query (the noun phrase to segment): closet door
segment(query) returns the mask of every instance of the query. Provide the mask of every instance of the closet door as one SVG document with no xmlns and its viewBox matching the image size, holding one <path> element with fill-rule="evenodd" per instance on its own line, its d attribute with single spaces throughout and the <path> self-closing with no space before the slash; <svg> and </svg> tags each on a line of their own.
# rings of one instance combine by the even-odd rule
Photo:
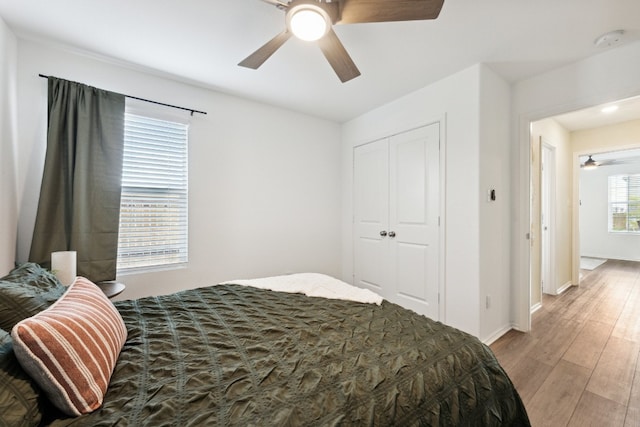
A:
<svg viewBox="0 0 640 427">
<path fill-rule="evenodd" d="M 354 148 L 354 283 L 358 286 L 371 289 L 390 301 L 434 319 L 439 319 L 439 230 L 440 182 L 439 125 L 435 124 Z"/>
<path fill-rule="evenodd" d="M 439 125 L 435 124 L 403 133 L 392 137 L 389 142 L 390 150 L 389 173 L 390 179 L 389 202 L 390 216 L 389 220 L 390 264 L 391 281 L 393 285 L 391 301 L 437 320 L 439 316 L 438 296 L 439 288 L 439 218 L 440 182 Z"/>
<path fill-rule="evenodd" d="M 357 286 L 370 289 L 387 299 L 391 298 L 388 231 L 389 219 L 389 140 L 385 139 L 354 148 L 354 264 L 354 281 Z"/>
</svg>

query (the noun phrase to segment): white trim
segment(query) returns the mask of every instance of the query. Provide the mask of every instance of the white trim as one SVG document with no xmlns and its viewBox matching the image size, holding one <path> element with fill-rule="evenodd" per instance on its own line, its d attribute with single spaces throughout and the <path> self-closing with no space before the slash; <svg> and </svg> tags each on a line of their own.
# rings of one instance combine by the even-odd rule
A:
<svg viewBox="0 0 640 427">
<path fill-rule="evenodd" d="M 519 211 L 518 220 L 515 224 L 514 243 L 518 255 L 514 264 L 515 272 L 513 282 L 520 285 L 513 292 L 514 328 L 524 332 L 531 331 L 531 291 L 530 263 L 531 251 L 531 216 L 530 212 L 531 206 L 531 190 L 530 186 L 531 180 L 531 123 L 536 120 L 532 114 L 525 114 L 518 117 L 517 137 L 519 141 L 518 159 L 520 166 L 520 172 L 517 177 L 519 186 L 514 186 L 516 196 L 514 200 Z"/>
<path fill-rule="evenodd" d="M 573 284 L 571 281 L 568 281 L 559 288 L 558 289 L 556 295 L 560 295 L 574 285 Z"/>
<path fill-rule="evenodd" d="M 493 333 L 487 338 L 482 341 L 484 344 L 488 346 L 492 344 L 508 332 L 513 329 L 516 329 L 510 324 L 508 325 L 503 327 L 499 329 Z"/>
<path fill-rule="evenodd" d="M 440 117 L 418 122 L 408 125 L 404 128 L 400 126 L 395 126 L 391 129 L 387 131 L 378 132 L 376 136 L 372 136 L 371 139 L 360 139 L 360 141 L 356 142 L 352 145 L 352 150 L 360 146 L 365 145 L 385 139 L 421 128 L 427 127 L 434 124 L 438 124 L 441 126 L 446 125 L 446 113 Z M 442 130 L 441 135 L 442 137 Z"/>
<path fill-rule="evenodd" d="M 580 259 L 581 255 L 580 250 L 580 172 L 580 151 L 574 151 L 572 162 L 573 169 L 572 200 L 573 204 L 572 215 L 572 268 L 571 272 L 572 278 L 572 282 L 579 286 L 581 281 L 580 268 Z"/>
<path fill-rule="evenodd" d="M 169 271 L 183 269 L 187 268 L 189 265 L 188 261 L 184 263 L 166 264 L 156 266 L 144 267 L 133 267 L 123 270 L 117 271 L 117 279 L 125 276 L 142 274 L 149 273 Z"/>
<path fill-rule="evenodd" d="M 542 308 L 542 304 L 543 303 L 539 302 L 532 306 L 530 310 L 530 314 L 533 314 L 541 308 Z"/>
<path fill-rule="evenodd" d="M 583 255 L 583 256 L 591 258 L 597 258 L 609 260 L 627 261 L 636 262 L 640 262 L 640 258 L 636 259 L 623 257 L 617 257 L 613 258 L 605 255 L 600 255 L 594 254 L 596 255 Z"/>
<path fill-rule="evenodd" d="M 545 137 L 540 136 L 540 149 L 541 153 L 540 166 L 540 175 L 541 179 L 540 188 L 541 199 L 540 208 L 541 212 L 540 231 L 541 235 L 540 250 L 540 278 L 543 283 L 542 292 L 549 294 L 557 295 L 556 258 L 556 192 L 557 188 L 556 171 L 556 147 L 548 142 Z M 546 240 L 544 237 L 544 226 L 548 226 L 546 236 Z M 549 265 L 546 265 L 545 258 L 549 260 Z M 543 218 L 546 213 L 549 218 Z M 551 163 L 545 166 L 545 162 Z M 549 254 L 544 253 L 548 250 Z M 546 275 L 544 266 L 547 270 Z"/>
<path fill-rule="evenodd" d="M 440 142 L 440 147 L 439 151 L 440 157 L 440 163 L 439 167 L 440 177 L 440 184 L 439 230 L 439 320 L 446 324 L 446 241 L 446 173 L 447 123 L 447 115 L 445 112 L 439 120 Z"/>
</svg>

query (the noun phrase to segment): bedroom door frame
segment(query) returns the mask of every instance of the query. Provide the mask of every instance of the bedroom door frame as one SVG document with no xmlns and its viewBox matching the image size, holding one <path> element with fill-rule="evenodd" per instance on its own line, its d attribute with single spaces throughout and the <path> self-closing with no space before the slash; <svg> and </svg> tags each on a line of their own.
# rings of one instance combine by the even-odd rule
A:
<svg viewBox="0 0 640 427">
<path fill-rule="evenodd" d="M 382 140 L 387 140 L 397 135 L 421 128 L 425 128 L 431 125 L 438 125 L 439 151 L 439 164 L 438 213 L 438 248 L 437 252 L 438 256 L 438 272 L 437 287 L 438 291 L 437 304 L 438 318 L 433 320 L 438 320 L 442 322 L 446 322 L 446 305 L 445 301 L 446 297 L 446 256 L 446 240 L 445 236 L 446 226 L 445 208 L 446 204 L 446 137 L 447 115 L 445 114 L 432 120 L 416 123 L 411 126 L 405 126 L 394 131 L 385 133 L 376 138 L 354 145 L 352 149 L 354 154 L 352 157 L 353 162 L 351 170 L 353 179 L 355 172 L 355 150 L 359 147 Z M 353 215 L 352 242 L 355 244 L 352 246 L 353 254 L 353 269 L 352 283 L 356 286 L 355 274 L 356 250 L 355 246 L 357 237 L 355 209 Z M 351 196 L 355 206 L 355 181 L 354 183 L 353 192 Z"/>
<path fill-rule="evenodd" d="M 512 273 L 514 284 L 511 300 L 512 314 L 512 327 L 517 330 L 528 333 L 531 329 L 531 255 L 532 239 L 531 220 L 532 198 L 531 181 L 532 177 L 531 154 L 532 123 L 541 120 L 555 116 L 619 100 L 640 96 L 640 85 L 632 91 L 626 90 L 622 93 L 609 90 L 602 91 L 597 95 L 582 97 L 567 103 L 550 105 L 544 108 L 522 112 L 514 119 L 514 136 L 518 142 L 515 157 L 519 166 L 518 181 L 514 188 L 514 206 L 518 214 L 513 228 L 514 232 L 512 242 L 515 249 L 514 269 Z M 573 241 L 572 255 L 573 261 L 573 283 L 578 283 L 579 273 L 579 237 L 578 222 L 575 215 L 578 209 L 573 209 L 572 225 Z M 575 190 L 577 176 L 579 169 L 578 153 L 573 153 L 574 159 L 574 206 L 578 196 Z"/>
</svg>

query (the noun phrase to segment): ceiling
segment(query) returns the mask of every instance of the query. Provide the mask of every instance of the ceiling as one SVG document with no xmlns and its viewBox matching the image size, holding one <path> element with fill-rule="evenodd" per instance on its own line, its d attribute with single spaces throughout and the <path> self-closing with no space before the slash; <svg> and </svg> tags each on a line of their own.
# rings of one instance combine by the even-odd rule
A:
<svg viewBox="0 0 640 427">
<path fill-rule="evenodd" d="M 623 122 L 640 119 L 640 96 L 626 99 L 595 106 L 573 112 L 552 117 L 567 130 L 571 132 L 580 130 L 591 129 Z M 617 106 L 617 110 L 610 112 L 603 112 L 602 109 L 611 106 Z"/>
<path fill-rule="evenodd" d="M 350 119 L 479 62 L 485 63 L 510 82 L 516 81 L 603 52 L 592 43 L 600 34 L 619 29 L 626 30 L 622 43 L 640 40 L 640 0 L 446 0 L 439 18 L 433 21 L 340 25 L 334 29 L 362 73 L 360 77 L 342 84 L 316 46 L 292 38 L 257 71 L 238 67 L 237 63 L 284 29 L 284 13 L 268 3 L 255 0 L 0 0 L 0 16 L 19 37 L 46 42 L 124 63 L 200 86 L 340 122 Z"/>
</svg>

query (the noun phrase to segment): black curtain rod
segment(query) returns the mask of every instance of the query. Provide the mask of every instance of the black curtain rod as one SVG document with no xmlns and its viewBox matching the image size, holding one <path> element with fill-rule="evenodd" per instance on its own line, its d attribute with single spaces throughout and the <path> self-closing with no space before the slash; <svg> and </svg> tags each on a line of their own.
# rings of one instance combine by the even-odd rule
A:
<svg viewBox="0 0 640 427">
<path fill-rule="evenodd" d="M 121 94 L 125 97 L 146 102 L 167 107 L 188 111 L 191 113 L 191 117 L 195 113 L 206 115 L 207 112 L 197 110 L 178 106 L 164 103 L 151 100 L 133 96 L 124 94 Z M 39 77 L 46 78 L 50 78 L 47 75 L 39 74 Z"/>
</svg>

